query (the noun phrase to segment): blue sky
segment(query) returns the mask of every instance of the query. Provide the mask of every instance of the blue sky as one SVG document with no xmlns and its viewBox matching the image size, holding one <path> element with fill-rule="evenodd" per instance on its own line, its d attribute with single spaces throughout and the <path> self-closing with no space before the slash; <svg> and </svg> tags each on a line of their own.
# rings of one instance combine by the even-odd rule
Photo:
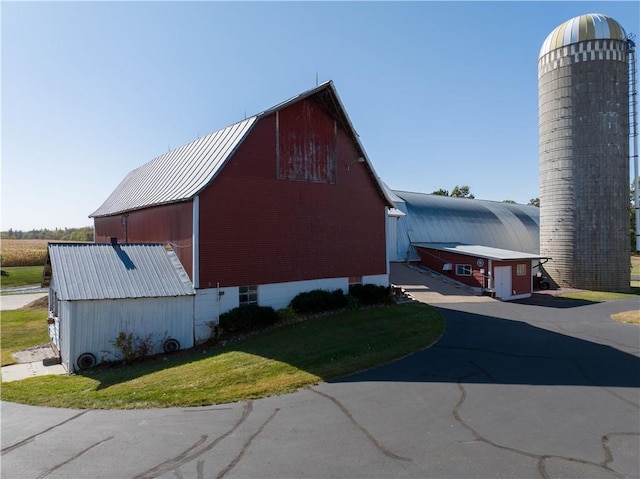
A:
<svg viewBox="0 0 640 479">
<path fill-rule="evenodd" d="M 89 214 L 96 210 L 129 171 L 172 149 L 259 112 L 315 86 L 317 81 L 333 80 L 342 101 L 379 176 L 393 189 L 426 192 L 468 184 L 476 198 L 524 203 L 538 195 L 537 58 L 542 42 L 555 27 L 572 17 L 587 13 L 603 13 L 619 21 L 627 32 L 640 33 L 640 2 L 100 2 L 1 2 L 2 230 L 90 226 Z"/>
</svg>

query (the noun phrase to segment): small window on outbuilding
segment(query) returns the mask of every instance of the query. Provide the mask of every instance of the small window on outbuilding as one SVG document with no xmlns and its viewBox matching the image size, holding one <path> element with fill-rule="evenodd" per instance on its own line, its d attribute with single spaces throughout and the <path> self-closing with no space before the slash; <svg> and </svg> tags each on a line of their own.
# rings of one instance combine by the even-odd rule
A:
<svg viewBox="0 0 640 479">
<path fill-rule="evenodd" d="M 526 274 L 526 264 L 517 264 L 517 276 L 525 276 Z"/>
<path fill-rule="evenodd" d="M 258 304 L 258 297 L 257 288 L 256 284 L 251 286 L 241 286 L 239 289 L 239 306 L 254 304 Z"/>
<path fill-rule="evenodd" d="M 456 264 L 456 275 L 461 276 L 471 276 L 472 274 L 472 265 L 468 264 Z"/>
<path fill-rule="evenodd" d="M 362 284 L 362 276 L 350 276 L 349 279 L 349 285 L 358 285 Z"/>
</svg>

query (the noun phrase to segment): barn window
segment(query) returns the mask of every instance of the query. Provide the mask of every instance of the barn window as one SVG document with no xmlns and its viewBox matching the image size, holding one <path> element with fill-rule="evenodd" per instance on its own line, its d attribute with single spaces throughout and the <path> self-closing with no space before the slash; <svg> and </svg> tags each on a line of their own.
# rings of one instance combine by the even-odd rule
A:
<svg viewBox="0 0 640 479">
<path fill-rule="evenodd" d="M 526 264 L 518 264 L 517 267 L 517 276 L 525 276 L 526 274 Z"/>
<path fill-rule="evenodd" d="M 257 304 L 258 300 L 257 286 L 253 285 L 254 286 L 243 286 L 239 288 L 239 304 L 240 306 L 253 304 Z"/>
<path fill-rule="evenodd" d="M 468 264 L 456 264 L 456 275 L 461 276 L 471 276 L 472 274 L 472 265 Z"/>
<path fill-rule="evenodd" d="M 350 276 L 349 279 L 349 285 L 353 285 L 362 284 L 362 276 Z"/>
</svg>

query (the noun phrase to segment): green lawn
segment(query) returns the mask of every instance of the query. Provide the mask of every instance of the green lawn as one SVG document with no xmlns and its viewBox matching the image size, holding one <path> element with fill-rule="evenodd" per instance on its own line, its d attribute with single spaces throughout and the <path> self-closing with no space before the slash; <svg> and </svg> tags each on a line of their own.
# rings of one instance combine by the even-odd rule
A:
<svg viewBox="0 0 640 479">
<path fill-rule="evenodd" d="M 156 407 L 197 406 L 231 402 L 290 392 L 326 380 L 384 364 L 426 347 L 438 339 L 444 331 L 444 321 L 436 309 L 424 304 L 412 303 L 402 305 L 344 312 L 280 327 L 248 340 L 202 352 L 161 357 L 129 366 L 95 370 L 83 375 L 38 377 L 2 384 L 2 400 L 45 406 L 79 408 L 122 409 Z"/>
<path fill-rule="evenodd" d="M 30 285 L 40 285 L 42 280 L 43 270 L 43 266 L 23 266 L 21 267 L 3 267 L 2 270 L 3 274 L 0 278 L 0 289 Z"/>
<path fill-rule="evenodd" d="M 23 308 L 23 309 L 2 311 L 0 317 L 1 330 L 0 335 L 1 361 L 2 366 L 15 363 L 11 353 L 34 346 L 49 342 L 48 329 L 46 321 L 48 314 L 47 308 L 37 308 L 33 309 Z"/>
<path fill-rule="evenodd" d="M 640 275 L 640 256 L 631 256 L 631 274 L 634 275 Z"/>
<path fill-rule="evenodd" d="M 640 287 L 632 287 L 629 292 L 614 292 L 584 291 L 570 292 L 559 295 L 560 298 L 575 299 L 590 301 L 603 301 L 619 299 L 624 299 L 636 297 L 640 294 Z"/>
</svg>

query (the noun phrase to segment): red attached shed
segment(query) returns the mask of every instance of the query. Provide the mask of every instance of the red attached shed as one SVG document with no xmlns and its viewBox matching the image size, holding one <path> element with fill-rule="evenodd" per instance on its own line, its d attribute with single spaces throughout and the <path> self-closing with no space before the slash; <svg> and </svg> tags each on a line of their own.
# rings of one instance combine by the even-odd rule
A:
<svg viewBox="0 0 640 479">
<path fill-rule="evenodd" d="M 388 284 L 385 229 L 386 212 L 393 204 L 373 169 L 332 83 L 328 82 L 268 110 L 167 153 L 132 171 L 93 215 L 96 243 L 116 236 L 120 242 L 165 242 L 173 246 L 196 288 L 196 323 L 206 335 L 206 322 L 217 319 L 220 313 L 247 302 L 283 308 L 298 292 L 319 288 L 346 290 L 350 282 Z"/>
<path fill-rule="evenodd" d="M 491 293 L 503 300 L 520 299 L 530 297 L 533 291 L 533 281 L 534 267 L 544 258 L 538 255 L 515 251 L 476 245 L 468 245 L 453 243 L 413 243 L 420 260 L 420 264 L 445 276 L 474 288 Z"/>
</svg>

